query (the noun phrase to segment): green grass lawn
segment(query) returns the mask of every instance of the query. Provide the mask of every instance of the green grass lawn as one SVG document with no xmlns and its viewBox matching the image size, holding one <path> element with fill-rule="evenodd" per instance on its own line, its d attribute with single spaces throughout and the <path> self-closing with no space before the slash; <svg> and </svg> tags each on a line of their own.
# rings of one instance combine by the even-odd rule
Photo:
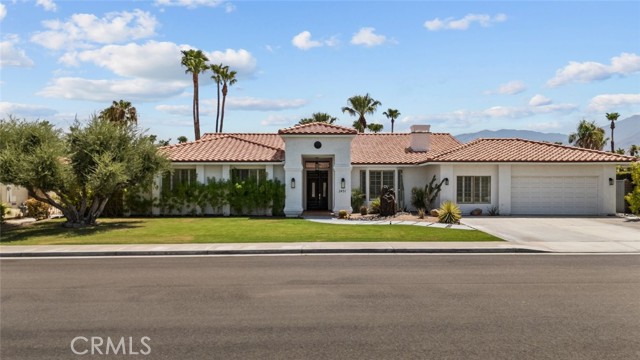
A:
<svg viewBox="0 0 640 360">
<path fill-rule="evenodd" d="M 394 241 L 501 241 L 501 239 L 477 230 L 460 230 L 401 225 L 338 225 L 317 223 L 299 219 L 261 218 L 129 218 L 99 219 L 99 225 L 94 227 L 71 229 L 61 227 L 63 220 L 49 220 L 13 228 L 3 225 L 0 235 L 0 244 L 5 245 L 113 244 L 133 244 L 210 243 L 292 242 L 341 242 L 352 241 L 357 242 Z"/>
</svg>

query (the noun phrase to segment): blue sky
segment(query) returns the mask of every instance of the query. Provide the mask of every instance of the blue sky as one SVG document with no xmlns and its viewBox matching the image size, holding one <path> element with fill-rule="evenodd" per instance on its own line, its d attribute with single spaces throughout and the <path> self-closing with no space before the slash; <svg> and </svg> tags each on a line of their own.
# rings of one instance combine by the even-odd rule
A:
<svg viewBox="0 0 640 360">
<path fill-rule="evenodd" d="M 402 112 L 395 131 L 405 131 L 413 124 L 431 124 L 433 131 L 457 134 L 486 129 L 510 128 L 569 133 L 583 117 L 604 124 L 605 112 L 620 112 L 623 118 L 640 113 L 640 2 L 506 2 L 264 1 L 157 0 L 153 1 L 119 1 L 1 0 L 0 11 L 0 116 L 10 113 L 20 117 L 46 119 L 66 128 L 76 116 L 82 120 L 108 106 L 112 100 L 127 99 L 138 108 L 141 126 L 164 139 L 185 135 L 193 139 L 191 111 L 192 82 L 180 66 L 180 50 L 191 48 L 203 49 L 215 63 L 223 62 L 239 72 L 239 82 L 229 89 L 224 132 L 274 132 L 316 112 L 327 112 L 339 118 L 338 124 L 350 126 L 354 119 L 340 111 L 350 96 L 369 94 L 383 103 L 376 114 L 368 117 L 368 121 L 382 123 L 389 132 L 391 124 L 381 113 L 391 107 Z M 201 120 L 203 133 L 213 131 L 215 87 L 207 74 L 201 76 Z"/>
</svg>

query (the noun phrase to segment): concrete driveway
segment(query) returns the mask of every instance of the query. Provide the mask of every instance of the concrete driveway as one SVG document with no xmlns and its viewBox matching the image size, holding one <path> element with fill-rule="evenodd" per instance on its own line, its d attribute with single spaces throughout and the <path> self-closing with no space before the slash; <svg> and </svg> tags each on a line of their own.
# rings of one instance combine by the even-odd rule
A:
<svg viewBox="0 0 640 360">
<path fill-rule="evenodd" d="M 489 217 L 475 217 L 467 216 L 462 219 L 462 223 L 513 242 L 534 247 L 543 250 L 566 252 L 640 252 L 640 218 L 608 217 L 521 217 L 511 216 Z"/>
</svg>

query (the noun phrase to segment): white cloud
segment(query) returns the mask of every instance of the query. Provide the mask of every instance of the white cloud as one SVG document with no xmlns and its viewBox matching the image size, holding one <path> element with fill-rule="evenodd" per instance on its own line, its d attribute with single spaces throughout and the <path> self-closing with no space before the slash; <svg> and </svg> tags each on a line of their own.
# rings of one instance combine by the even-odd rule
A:
<svg viewBox="0 0 640 360">
<path fill-rule="evenodd" d="M 466 16 L 460 19 L 448 18 L 441 20 L 437 18 L 425 22 L 424 25 L 429 31 L 450 30 L 467 30 L 473 23 L 477 23 L 483 27 L 488 27 L 494 24 L 503 22 L 507 20 L 507 16 L 504 14 L 498 14 L 492 17 L 491 15 L 483 14 L 467 14 Z"/>
<path fill-rule="evenodd" d="M 61 77 L 53 79 L 52 83 L 48 85 L 36 94 L 45 97 L 104 102 L 109 102 L 115 99 L 125 99 L 133 101 L 152 101 L 178 95 L 185 89 L 185 83 L 181 81 L 156 81 L 144 79 L 104 80 L 97 80 L 72 77 Z"/>
<path fill-rule="evenodd" d="M 0 21 L 2 21 L 5 17 L 7 13 L 6 6 L 4 4 L 0 3 Z"/>
<path fill-rule="evenodd" d="M 224 3 L 233 6 L 231 3 L 227 3 L 223 0 L 155 0 L 155 5 L 162 6 L 174 6 L 185 7 L 190 9 L 194 9 L 198 7 L 216 7 Z"/>
<path fill-rule="evenodd" d="M 18 117 L 34 118 L 52 116 L 58 113 L 53 109 L 38 105 L 6 102 L 0 102 L 0 117 L 11 115 Z"/>
<path fill-rule="evenodd" d="M 590 61 L 586 62 L 580 62 L 570 61 L 569 64 L 562 68 L 557 70 L 555 76 L 547 82 L 547 86 L 552 87 L 556 87 L 570 83 L 587 83 L 607 79 L 615 75 L 625 76 L 640 72 L 640 56 L 630 53 L 623 53 L 618 56 L 612 57 L 610 65 Z"/>
<path fill-rule="evenodd" d="M 372 47 L 380 45 L 388 41 L 384 35 L 379 35 L 375 34 L 375 28 L 371 27 L 365 27 L 360 29 L 357 33 L 354 34 L 351 40 L 351 44 L 356 45 L 362 45 L 368 47 Z"/>
<path fill-rule="evenodd" d="M 540 122 L 532 123 L 525 125 L 525 128 L 529 130 L 538 131 L 546 131 L 550 130 L 559 129 L 561 126 L 559 122 L 555 121 L 550 121 L 548 122 Z"/>
<path fill-rule="evenodd" d="M 206 52 L 207 57 L 209 58 L 210 62 L 214 64 L 218 63 L 222 63 L 229 66 L 231 70 L 234 70 L 238 72 L 238 77 L 249 77 L 253 76 L 257 68 L 257 61 L 249 51 L 242 49 L 235 50 L 233 49 L 226 49 L 224 52 L 220 51 Z"/>
<path fill-rule="evenodd" d="M 502 94 L 511 95 L 518 94 L 526 90 L 526 86 L 523 81 L 515 80 L 504 84 L 500 85 L 497 90 L 493 90 L 485 91 L 485 94 Z"/>
<path fill-rule="evenodd" d="M 141 39 L 153 36 L 158 25 L 157 19 L 148 12 L 137 9 L 130 12 L 109 12 L 102 19 L 92 14 L 73 14 L 68 21 L 50 20 L 45 21 L 41 24 L 48 30 L 35 33 L 30 40 L 48 49 L 57 50 L 65 48 L 85 48 L 97 44 L 104 44 L 124 42 L 134 39 Z"/>
<path fill-rule="evenodd" d="M 552 100 L 540 94 L 536 94 L 530 99 L 529 104 L 531 106 L 536 107 L 544 105 L 548 105 L 552 103 Z"/>
<path fill-rule="evenodd" d="M 603 112 L 615 110 L 623 107 L 636 105 L 640 105 L 640 94 L 604 94 L 593 97 L 588 106 L 589 110 L 596 112 Z"/>
<path fill-rule="evenodd" d="M 162 104 L 155 106 L 156 110 L 173 115 L 186 116 L 192 116 L 192 105 L 170 105 Z M 214 109 L 211 102 L 201 99 L 199 113 L 203 116 L 209 116 L 215 114 Z"/>
<path fill-rule="evenodd" d="M 266 126 L 270 126 L 287 127 L 292 125 L 297 122 L 296 118 L 290 116 L 274 115 L 269 115 L 268 117 L 260 122 L 261 125 Z"/>
<path fill-rule="evenodd" d="M 46 11 L 50 11 L 54 12 L 57 11 L 57 7 L 54 1 L 52 0 L 37 0 L 36 3 L 36 5 L 43 7 L 44 10 Z"/>
<path fill-rule="evenodd" d="M 17 35 L 10 34 L 6 36 L 4 40 L 0 42 L 0 68 L 9 67 L 30 67 L 34 65 L 34 63 L 26 54 L 24 50 L 20 49 L 16 46 L 20 41 Z"/>
<path fill-rule="evenodd" d="M 265 99 L 249 97 L 242 97 L 238 98 L 234 97 L 228 97 L 226 101 L 226 106 L 228 109 L 249 110 L 256 110 L 260 111 L 271 110 L 281 110 L 299 108 L 307 104 L 309 102 L 304 99 Z"/>
<path fill-rule="evenodd" d="M 296 47 L 303 50 L 307 50 L 316 47 L 324 46 L 322 42 L 314 40 L 311 40 L 311 33 L 308 31 L 304 31 L 294 36 L 292 40 L 292 44 Z"/>
<path fill-rule="evenodd" d="M 233 4 L 228 2 L 224 4 L 225 8 L 225 12 L 228 13 L 234 12 L 236 10 L 236 6 Z"/>
</svg>

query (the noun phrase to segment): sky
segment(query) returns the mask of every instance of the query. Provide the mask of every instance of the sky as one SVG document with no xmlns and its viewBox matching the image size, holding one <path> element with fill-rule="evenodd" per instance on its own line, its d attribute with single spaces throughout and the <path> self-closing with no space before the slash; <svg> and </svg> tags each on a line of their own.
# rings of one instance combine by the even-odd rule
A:
<svg viewBox="0 0 640 360">
<path fill-rule="evenodd" d="M 180 64 L 182 49 L 202 49 L 213 63 L 224 63 L 238 72 L 238 82 L 229 88 L 223 132 L 275 132 L 317 112 L 326 112 L 338 118 L 338 125 L 350 126 L 356 119 L 340 111 L 350 96 L 368 94 L 382 103 L 377 112 L 367 117 L 368 122 L 381 123 L 390 132 L 390 122 L 382 113 L 391 107 L 401 112 L 394 131 L 407 131 L 412 124 L 431 124 L 433 132 L 463 133 L 507 128 L 566 133 L 572 132 L 582 118 L 605 124 L 607 111 L 621 113 L 621 119 L 640 113 L 640 2 L 578 1 L 544 2 L 540 1 L 448 2 L 416 1 L 260 1 L 170 0 L 122 1 L 0 0 L 0 117 L 15 116 L 28 119 L 45 119 L 65 129 L 77 118 L 83 121 L 121 98 L 132 102 L 139 112 L 139 125 L 161 138 L 175 141 L 178 136 L 194 137 L 191 109 L 193 90 L 191 77 Z M 208 72 L 200 76 L 201 132 L 214 131 L 216 88 Z"/>
</svg>

